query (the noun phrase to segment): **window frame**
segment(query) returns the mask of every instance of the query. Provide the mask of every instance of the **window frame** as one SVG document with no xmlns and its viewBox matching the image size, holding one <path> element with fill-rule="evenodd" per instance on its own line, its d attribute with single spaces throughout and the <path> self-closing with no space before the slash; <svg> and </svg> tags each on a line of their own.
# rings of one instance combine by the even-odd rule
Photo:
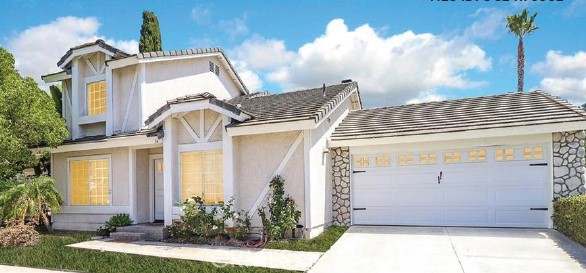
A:
<svg viewBox="0 0 586 273">
<path fill-rule="evenodd" d="M 105 155 L 96 155 L 88 156 L 68 157 L 67 160 L 67 195 L 66 202 L 67 206 L 76 207 L 91 207 L 95 208 L 110 207 L 114 205 L 112 204 L 113 198 L 113 183 L 112 178 L 113 176 L 111 154 L 107 154 Z M 107 205 L 73 205 L 71 202 L 72 196 L 71 175 L 70 162 L 73 161 L 96 160 L 99 160 L 102 159 L 107 159 L 109 163 L 109 201 Z"/>
<path fill-rule="evenodd" d="M 95 76 L 85 77 L 84 93 L 83 95 L 85 108 L 83 109 L 85 110 L 83 115 L 85 116 L 92 117 L 105 117 L 109 109 L 108 108 L 108 84 L 106 80 L 105 74 Z M 100 82 L 104 80 L 106 88 L 105 91 L 106 109 L 104 113 L 100 114 L 90 115 L 89 112 L 89 107 L 88 98 L 89 96 L 88 91 L 88 85 L 91 84 Z"/>
<path fill-rule="evenodd" d="M 178 171 L 179 178 L 178 182 L 179 193 L 178 200 L 181 204 L 186 200 L 183 200 L 183 194 L 182 159 L 182 154 L 191 152 L 222 151 L 222 186 L 223 190 L 222 194 L 225 203 L 226 201 L 225 188 L 226 184 L 225 175 L 226 173 L 224 169 L 225 155 L 223 148 L 222 141 L 216 142 L 199 143 L 189 144 L 182 144 L 178 145 L 177 153 Z M 218 206 L 220 203 L 208 204 L 203 203 L 206 206 Z M 204 181 L 202 178 L 202 187 Z"/>
</svg>

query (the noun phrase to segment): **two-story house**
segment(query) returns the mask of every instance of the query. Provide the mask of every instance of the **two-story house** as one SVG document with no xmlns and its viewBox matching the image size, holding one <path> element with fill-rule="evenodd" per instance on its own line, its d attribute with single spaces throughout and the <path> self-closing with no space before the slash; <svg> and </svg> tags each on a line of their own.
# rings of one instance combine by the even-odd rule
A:
<svg viewBox="0 0 586 273">
<path fill-rule="evenodd" d="M 52 152 L 52 173 L 66 201 L 61 212 L 52 216 L 55 227 L 62 229 L 94 229 L 116 213 L 128 213 L 137 224 L 161 221 L 168 225 L 181 214 L 181 202 L 190 196 L 199 195 L 211 206 L 234 196 L 236 208 L 248 211 L 259 226 L 256 210 L 265 202 L 271 178 L 279 173 L 286 180 L 285 189 L 296 201 L 302 213 L 300 224 L 305 226 L 307 237 L 313 237 L 331 223 L 346 225 L 414 225 L 437 226 L 551 227 L 552 200 L 556 197 L 585 193 L 585 141 L 586 112 L 542 91 L 507 93 L 499 95 L 369 109 L 362 109 L 357 83 L 349 81 L 334 85 L 272 95 L 266 92 L 250 94 L 223 52 L 217 49 L 154 52 L 129 55 L 99 40 L 72 48 L 57 63 L 64 71 L 42 77 L 47 82 L 60 82 L 63 90 L 63 114 L 72 137 Z"/>
<path fill-rule="evenodd" d="M 264 92 L 251 95 L 222 50 L 218 49 L 189 50 L 128 54 L 98 40 L 71 48 L 58 62 L 61 72 L 43 76 L 44 82 L 61 83 L 63 94 L 63 114 L 72 137 L 52 152 L 52 174 L 65 201 L 61 211 L 53 216 L 54 227 L 60 229 L 95 229 L 115 213 L 128 213 L 136 224 L 160 221 L 169 224 L 180 215 L 181 202 L 192 195 L 202 196 L 207 204 L 214 204 L 234 197 L 236 207 L 254 214 L 267 196 L 269 180 L 278 173 L 286 179 L 286 191 L 295 198 L 302 213 L 301 223 L 314 235 L 332 220 L 331 209 L 327 209 L 331 189 L 326 168 L 329 161 L 326 139 L 349 110 L 361 108 L 357 84 L 351 81 L 336 85 L 274 95 Z"/>
</svg>

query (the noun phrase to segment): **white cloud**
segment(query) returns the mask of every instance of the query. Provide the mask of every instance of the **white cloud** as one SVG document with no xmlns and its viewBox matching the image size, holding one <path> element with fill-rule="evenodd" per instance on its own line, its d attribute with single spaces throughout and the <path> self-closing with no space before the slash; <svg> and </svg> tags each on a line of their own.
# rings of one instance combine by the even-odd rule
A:
<svg viewBox="0 0 586 273">
<path fill-rule="evenodd" d="M 197 24 L 202 25 L 206 25 L 210 23 L 211 21 L 211 12 L 208 6 L 206 5 L 198 5 L 191 10 L 191 17 Z"/>
<path fill-rule="evenodd" d="M 258 35 L 246 40 L 241 44 L 231 51 L 231 55 L 235 58 L 248 64 L 251 69 L 265 71 L 282 66 L 290 62 L 294 58 L 295 53 L 287 50 L 284 41 L 273 39 L 266 39 Z"/>
<path fill-rule="evenodd" d="M 223 30 L 228 34 L 231 39 L 234 39 L 239 36 L 246 35 L 250 32 L 249 31 L 247 24 L 247 18 L 246 14 L 241 17 L 238 17 L 231 19 L 222 20 L 218 22 L 218 27 Z"/>
<path fill-rule="evenodd" d="M 45 87 L 40 78 L 41 75 L 59 71 L 59 69 L 56 64 L 60 58 L 70 47 L 98 39 L 102 39 L 123 50 L 128 50 L 128 53 L 134 53 L 138 51 L 138 42 L 134 40 L 119 40 L 107 39 L 97 34 L 101 23 L 94 17 L 81 18 L 69 16 L 59 18 L 46 24 L 31 27 L 8 38 L 7 49 L 15 56 L 17 68 L 22 75 L 31 77 Z"/>
<path fill-rule="evenodd" d="M 470 38 L 472 39 L 476 38 L 481 39 L 495 39 L 499 37 L 506 32 L 506 19 L 507 13 L 505 10 L 493 8 L 479 8 L 476 12 L 469 16 L 476 19 L 469 27 L 465 29 L 464 33 L 464 37 Z"/>
<path fill-rule="evenodd" d="M 565 16 L 570 17 L 575 17 L 584 14 L 584 10 L 586 9 L 586 0 L 573 0 L 570 5 L 567 6 L 563 11 Z"/>
<path fill-rule="evenodd" d="M 428 102 L 437 101 L 441 101 L 446 100 L 446 96 L 441 95 L 434 91 L 430 91 L 426 92 L 420 93 L 418 97 L 407 101 L 406 103 L 408 104 L 412 104 Z"/>
<path fill-rule="evenodd" d="M 239 61 L 235 59 L 232 63 L 235 69 L 242 80 L 250 92 L 255 92 L 260 90 L 263 85 L 263 83 L 258 74 L 249 69 L 246 62 Z"/>
<path fill-rule="evenodd" d="M 320 85 L 324 83 L 336 83 L 348 78 L 358 81 L 363 95 L 380 98 L 377 103 L 388 104 L 397 104 L 418 98 L 423 94 L 439 88 L 472 88 L 485 83 L 469 79 L 466 75 L 467 70 L 486 71 L 490 69 L 492 61 L 485 56 L 485 52 L 476 45 L 458 37 L 452 39 L 448 39 L 428 33 L 417 34 L 411 31 L 387 37 L 383 37 L 367 24 L 350 31 L 342 19 L 334 19 L 327 25 L 325 34 L 302 46 L 295 54 L 290 63 L 274 70 L 266 75 L 267 80 L 278 84 L 287 90 Z"/>
<path fill-rule="evenodd" d="M 546 55 L 545 60 L 536 64 L 531 68 L 533 72 L 542 75 L 543 77 L 540 83 L 540 88 L 555 95 L 563 97 L 575 104 L 580 105 L 586 102 L 586 52 L 582 51 L 578 51 L 573 55 L 564 55 L 559 51 L 555 51 L 549 50 Z"/>
</svg>

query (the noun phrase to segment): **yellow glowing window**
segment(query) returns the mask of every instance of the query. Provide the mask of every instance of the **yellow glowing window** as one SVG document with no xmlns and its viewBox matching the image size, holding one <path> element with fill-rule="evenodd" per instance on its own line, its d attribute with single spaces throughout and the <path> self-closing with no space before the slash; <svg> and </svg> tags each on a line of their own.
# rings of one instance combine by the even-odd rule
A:
<svg viewBox="0 0 586 273">
<path fill-rule="evenodd" d="M 447 163 L 454 163 L 461 162 L 461 153 L 459 152 L 446 152 L 444 155 L 444 162 Z"/>
<path fill-rule="evenodd" d="M 407 155 L 399 155 L 398 158 L 398 165 L 413 165 L 414 161 L 413 160 L 413 155 L 409 154 Z"/>
<path fill-rule="evenodd" d="M 195 196 L 202 197 L 206 204 L 217 204 L 224 201 L 223 176 L 223 155 L 222 151 L 205 151 L 201 152 L 185 152 L 181 154 L 181 171 L 182 199 L 185 200 Z"/>
<path fill-rule="evenodd" d="M 88 115 L 98 115 L 106 113 L 106 81 L 101 81 L 87 84 L 87 99 Z"/>
<path fill-rule="evenodd" d="M 485 161 L 486 159 L 486 150 L 471 150 L 469 153 L 469 160 L 472 161 Z"/>
<path fill-rule="evenodd" d="M 419 162 L 421 164 L 435 164 L 436 162 L 436 154 L 434 153 L 421 153 L 419 159 L 420 159 Z"/>
<path fill-rule="evenodd" d="M 375 157 L 376 161 L 376 165 L 379 166 L 389 166 L 390 164 L 390 156 L 377 156 Z"/>
<path fill-rule="evenodd" d="M 531 148 L 532 147 L 528 147 L 524 148 L 524 159 L 542 159 L 543 157 L 543 150 L 541 147 L 537 147 Z"/>
<path fill-rule="evenodd" d="M 514 158 L 514 150 L 512 149 L 497 149 L 496 152 L 495 157 L 497 161 L 509 160 L 513 160 Z"/>
<path fill-rule="evenodd" d="M 89 205 L 94 206 L 109 205 L 110 195 L 110 164 L 108 159 L 96 159 L 92 160 L 82 160 L 70 161 L 70 166 L 71 200 L 71 205 Z"/>
<path fill-rule="evenodd" d="M 368 167 L 369 165 L 369 159 L 368 157 L 364 157 L 356 156 L 355 159 L 355 167 Z"/>
</svg>

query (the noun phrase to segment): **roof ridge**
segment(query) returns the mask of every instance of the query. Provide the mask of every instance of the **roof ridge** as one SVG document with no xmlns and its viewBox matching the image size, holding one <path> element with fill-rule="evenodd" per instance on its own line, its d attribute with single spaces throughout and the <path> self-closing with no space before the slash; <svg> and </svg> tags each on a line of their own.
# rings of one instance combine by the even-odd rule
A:
<svg viewBox="0 0 586 273">
<path fill-rule="evenodd" d="M 351 82 L 349 83 L 343 83 L 348 85 L 347 86 L 337 94 L 328 101 L 321 106 L 315 113 L 313 116 L 315 120 L 316 123 L 331 110 L 337 106 L 343 99 L 351 93 L 351 91 L 358 87 L 356 82 Z"/>
<path fill-rule="evenodd" d="M 532 93 L 536 93 L 566 108 L 571 110 L 580 115 L 585 116 L 586 116 L 586 112 L 576 107 L 575 105 L 571 104 L 565 100 L 564 100 L 557 96 L 554 96 L 542 90 L 536 90 Z"/>
</svg>

